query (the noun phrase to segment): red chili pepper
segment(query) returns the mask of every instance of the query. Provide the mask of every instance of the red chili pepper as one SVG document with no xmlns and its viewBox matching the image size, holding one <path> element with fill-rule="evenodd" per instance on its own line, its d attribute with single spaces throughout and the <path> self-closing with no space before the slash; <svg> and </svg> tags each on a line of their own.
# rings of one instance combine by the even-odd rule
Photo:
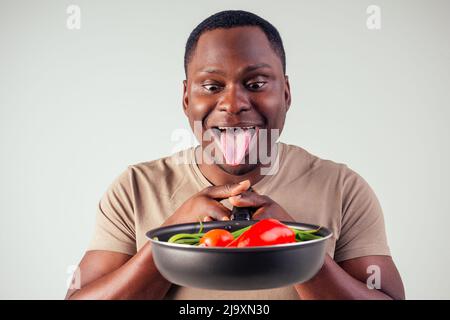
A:
<svg viewBox="0 0 450 320">
<path fill-rule="evenodd" d="M 275 219 L 265 219 L 256 223 L 248 230 L 243 233 L 243 234 L 226 246 L 229 247 L 245 247 L 264 246 L 282 244 L 296 242 L 295 238 L 295 234 L 293 230 L 279 221 Z"/>
</svg>

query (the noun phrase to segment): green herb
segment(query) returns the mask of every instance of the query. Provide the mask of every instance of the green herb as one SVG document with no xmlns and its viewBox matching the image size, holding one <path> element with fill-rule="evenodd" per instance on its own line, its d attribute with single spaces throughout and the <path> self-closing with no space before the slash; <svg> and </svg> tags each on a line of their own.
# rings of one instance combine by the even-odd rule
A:
<svg viewBox="0 0 450 320">
<path fill-rule="evenodd" d="M 250 229 L 251 225 L 240 229 L 233 232 L 232 233 L 232 234 L 234 238 L 235 239 L 241 235 L 243 233 L 249 229 Z"/>
<path fill-rule="evenodd" d="M 197 241 L 197 243 L 200 239 L 204 234 L 205 233 L 186 234 L 188 233 L 182 233 L 178 234 L 175 234 L 167 241 L 173 243 L 177 243 L 178 240 L 191 239 L 196 239 Z"/>
<path fill-rule="evenodd" d="M 310 234 L 312 233 L 305 233 L 299 232 L 297 233 L 296 234 L 296 240 L 299 241 L 306 241 L 318 239 L 322 238 L 321 236 Z"/>
</svg>

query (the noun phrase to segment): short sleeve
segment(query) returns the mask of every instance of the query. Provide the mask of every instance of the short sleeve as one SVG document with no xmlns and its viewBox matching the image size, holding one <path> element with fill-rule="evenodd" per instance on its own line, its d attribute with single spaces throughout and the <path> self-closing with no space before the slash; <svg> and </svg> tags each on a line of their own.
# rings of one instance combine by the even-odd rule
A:
<svg viewBox="0 0 450 320">
<path fill-rule="evenodd" d="M 98 205 L 96 216 L 96 221 L 94 230 L 94 234 L 87 250 L 103 250 L 119 252 L 131 255 L 136 254 L 136 243 L 133 193 L 132 186 L 132 177 L 130 168 L 129 168 L 119 176 L 109 187 L 102 197 Z"/>
<path fill-rule="evenodd" d="M 363 178 L 355 172 L 345 166 L 345 172 L 343 176 L 342 197 L 342 205 L 341 228 L 339 237 L 337 240 L 334 260 L 338 262 L 359 257 L 374 255 L 385 255 L 390 256 L 390 250 L 388 246 L 382 209 L 380 204 L 373 190 Z"/>
</svg>

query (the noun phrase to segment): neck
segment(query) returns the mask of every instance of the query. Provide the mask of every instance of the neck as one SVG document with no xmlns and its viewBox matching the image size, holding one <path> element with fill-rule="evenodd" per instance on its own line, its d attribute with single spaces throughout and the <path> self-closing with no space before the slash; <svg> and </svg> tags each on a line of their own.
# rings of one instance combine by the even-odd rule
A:
<svg viewBox="0 0 450 320">
<path fill-rule="evenodd" d="M 250 171 L 243 174 L 237 175 L 229 173 L 225 171 L 217 165 L 211 164 L 198 164 L 199 168 L 201 172 L 205 177 L 209 181 L 214 185 L 218 185 L 233 184 L 238 183 L 244 180 L 249 180 L 252 186 L 259 181 L 264 177 L 260 173 L 260 167 L 258 166 Z"/>
</svg>

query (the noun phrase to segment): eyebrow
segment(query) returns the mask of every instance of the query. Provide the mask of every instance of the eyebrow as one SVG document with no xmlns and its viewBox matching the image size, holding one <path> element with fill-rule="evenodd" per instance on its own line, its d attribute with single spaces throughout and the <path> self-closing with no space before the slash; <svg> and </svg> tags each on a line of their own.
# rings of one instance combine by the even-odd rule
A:
<svg viewBox="0 0 450 320">
<path fill-rule="evenodd" d="M 269 64 L 265 63 L 260 63 L 258 64 L 250 65 L 246 67 L 242 70 L 242 73 L 246 73 L 262 68 L 272 68 Z M 199 72 L 204 73 L 210 73 L 219 74 L 224 76 L 227 74 L 222 70 L 211 67 L 208 67 L 204 69 L 199 71 Z"/>
</svg>

